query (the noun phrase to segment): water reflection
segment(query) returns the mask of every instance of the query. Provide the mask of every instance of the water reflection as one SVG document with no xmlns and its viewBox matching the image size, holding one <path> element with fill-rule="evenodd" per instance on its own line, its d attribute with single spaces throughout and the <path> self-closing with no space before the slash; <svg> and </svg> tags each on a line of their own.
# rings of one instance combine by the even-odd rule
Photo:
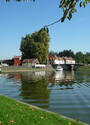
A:
<svg viewBox="0 0 90 125">
<path fill-rule="evenodd" d="M 13 75 L 14 81 L 15 83 L 19 83 L 21 80 L 21 74 L 17 74 L 19 73 Z M 10 79 L 10 78 L 9 77 L 9 79 Z"/>
<path fill-rule="evenodd" d="M 70 71 L 63 72 L 65 71 L 58 71 L 56 72 L 54 78 L 55 76 L 55 82 L 67 82 L 75 80 L 74 79 L 74 71 L 68 72 Z"/>
<path fill-rule="evenodd" d="M 42 71 L 40 72 L 32 72 L 20 73 L 22 74 L 18 73 L 16 74 L 12 73 L 14 74 L 9 74 L 7 79 L 13 79 L 13 80 L 17 87 L 18 86 L 20 85 L 20 87 L 18 87 L 18 89 L 20 92 L 19 96 L 23 98 L 21 99 L 28 103 L 36 105 L 44 108 L 48 108 L 50 95 L 51 90 L 50 89 L 46 89 L 48 88 L 48 84 L 49 84 L 48 78 L 52 76 L 53 73 Z"/>
<path fill-rule="evenodd" d="M 72 85 L 74 84 L 74 80 L 75 74 L 74 76 L 74 71 L 68 72 L 70 71 L 59 71 L 55 72 L 56 73 L 52 76 L 54 77 L 49 78 L 49 83 L 50 83 L 48 88 L 53 88 L 53 90 L 55 86 L 55 90 L 57 86 L 58 89 L 73 89 Z"/>
<path fill-rule="evenodd" d="M 45 72 L 43 71 L 41 72 L 34 72 L 20 73 L 16 73 L 5 75 L 7 76 L 3 75 L 0 78 L 0 93 L 23 101 L 27 103 L 31 104 L 44 108 L 48 109 L 48 110 L 63 114 L 64 115 L 90 123 L 90 118 L 89 120 L 90 112 L 90 76 L 85 73 L 73 72 L 75 71 L 67 72 L 61 71 L 53 73 L 49 72 Z"/>
<path fill-rule="evenodd" d="M 22 74 L 21 80 L 22 80 L 21 92 L 20 96 L 23 96 L 24 99 L 27 99 L 28 103 L 35 103 L 35 104 L 40 106 L 43 107 L 48 106 L 49 102 L 49 99 L 50 91 L 52 91 L 47 89 L 49 83 L 45 78 L 45 76 L 42 77 L 42 75 L 38 76 L 37 77 L 38 81 L 36 80 L 34 79 L 36 79 L 34 75 L 32 76 L 31 74 L 29 78 L 28 75 Z M 44 105 L 41 105 L 42 104 Z"/>
</svg>

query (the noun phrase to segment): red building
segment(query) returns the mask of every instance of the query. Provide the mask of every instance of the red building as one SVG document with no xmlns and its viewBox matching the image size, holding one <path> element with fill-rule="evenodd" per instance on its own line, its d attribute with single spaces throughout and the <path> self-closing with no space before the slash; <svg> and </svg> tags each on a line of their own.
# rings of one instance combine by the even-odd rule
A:
<svg viewBox="0 0 90 125">
<path fill-rule="evenodd" d="M 21 63 L 21 56 L 15 56 L 14 59 L 14 66 L 19 66 Z"/>
</svg>

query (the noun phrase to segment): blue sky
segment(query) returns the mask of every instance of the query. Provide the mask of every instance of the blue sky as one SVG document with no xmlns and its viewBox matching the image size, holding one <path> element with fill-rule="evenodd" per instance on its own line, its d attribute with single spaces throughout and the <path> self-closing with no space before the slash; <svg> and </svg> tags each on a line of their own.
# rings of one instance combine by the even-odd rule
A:
<svg viewBox="0 0 90 125">
<path fill-rule="evenodd" d="M 59 1 L 55 0 L 36 0 L 36 2 L 35 3 L 31 2 L 27 4 L 26 2 L 21 2 L 19 3 L 15 2 L 12 0 L 11 1 L 10 3 L 6 3 L 4 0 L 0 0 L 0 60 L 2 59 L 6 59 L 11 58 L 14 56 L 21 55 L 20 51 L 19 51 L 21 40 L 21 38 L 27 34 L 32 33 L 38 30 L 43 27 L 43 26 L 53 22 L 54 21 L 59 19 L 62 15 L 62 10 L 58 8 L 59 4 Z M 85 52 L 89 51 L 90 53 L 90 13 L 89 15 L 90 9 L 90 5 L 87 5 L 86 8 L 78 9 L 78 13 L 74 14 L 72 19 L 71 21 L 65 20 L 65 22 L 56 24 L 50 27 L 49 26 L 50 34 L 50 50 L 57 51 L 57 52 L 61 51 L 65 49 L 70 49 L 74 51 L 74 52 L 81 51 Z"/>
</svg>

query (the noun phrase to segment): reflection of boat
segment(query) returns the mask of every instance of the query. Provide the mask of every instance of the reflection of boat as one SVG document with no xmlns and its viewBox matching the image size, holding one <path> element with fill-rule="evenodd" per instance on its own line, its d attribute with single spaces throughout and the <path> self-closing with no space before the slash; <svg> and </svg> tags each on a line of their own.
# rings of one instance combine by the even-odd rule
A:
<svg viewBox="0 0 90 125">
<path fill-rule="evenodd" d="M 70 82 L 74 80 L 74 72 L 70 72 L 60 71 L 56 71 L 55 75 L 54 76 L 55 82 Z"/>
<path fill-rule="evenodd" d="M 55 74 L 54 79 L 55 77 L 55 81 L 63 81 L 64 79 L 64 75 L 63 71 L 57 71 Z"/>
<path fill-rule="evenodd" d="M 1 72 L 1 67 L 0 69 L 0 74 Z"/>
<path fill-rule="evenodd" d="M 56 71 L 62 71 L 63 69 L 59 64 L 56 69 Z"/>
</svg>

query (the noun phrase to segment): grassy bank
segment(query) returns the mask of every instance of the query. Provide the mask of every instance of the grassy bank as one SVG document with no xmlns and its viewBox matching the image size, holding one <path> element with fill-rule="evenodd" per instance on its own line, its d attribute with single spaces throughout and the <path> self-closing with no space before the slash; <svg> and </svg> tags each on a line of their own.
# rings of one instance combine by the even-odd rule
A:
<svg viewBox="0 0 90 125">
<path fill-rule="evenodd" d="M 34 71 L 32 72 L 37 71 L 56 71 L 52 68 L 47 68 L 49 67 L 43 68 L 30 68 L 26 67 L 28 68 L 20 66 L 18 67 L 2 67 L 1 69 L 2 73 L 16 72 L 27 72 Z"/>
<path fill-rule="evenodd" d="M 89 73 L 90 75 L 90 65 L 87 65 L 79 67 L 78 71 L 84 73 Z"/>
<path fill-rule="evenodd" d="M 71 119 L 66 118 L 57 114 L 45 111 L 33 106 L 31 106 L 27 104 L 22 103 L 18 101 L 14 100 L 4 96 L 0 95 L 0 125 L 85 125 L 82 123 L 80 123 Z"/>
</svg>

